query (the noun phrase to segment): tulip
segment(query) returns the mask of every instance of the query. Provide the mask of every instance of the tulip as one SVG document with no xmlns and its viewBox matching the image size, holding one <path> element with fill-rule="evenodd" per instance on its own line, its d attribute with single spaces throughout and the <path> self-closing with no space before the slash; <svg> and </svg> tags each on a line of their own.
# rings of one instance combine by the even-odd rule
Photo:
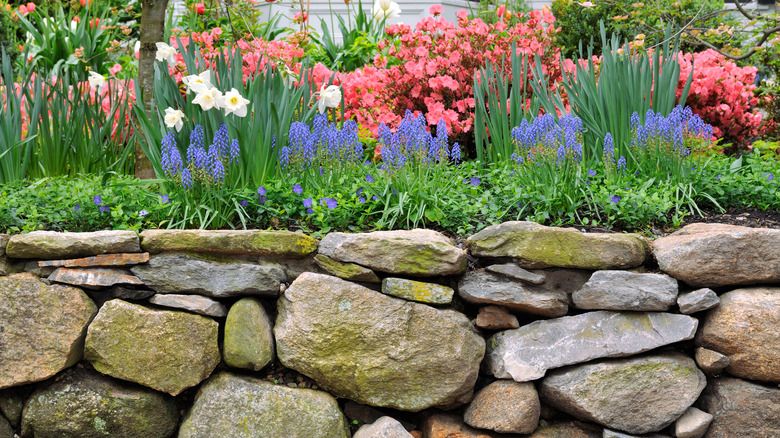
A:
<svg viewBox="0 0 780 438">
<path fill-rule="evenodd" d="M 191 10 L 195 13 L 199 15 L 201 15 L 205 13 L 205 5 L 202 3 L 196 3 L 191 6 Z"/>
</svg>

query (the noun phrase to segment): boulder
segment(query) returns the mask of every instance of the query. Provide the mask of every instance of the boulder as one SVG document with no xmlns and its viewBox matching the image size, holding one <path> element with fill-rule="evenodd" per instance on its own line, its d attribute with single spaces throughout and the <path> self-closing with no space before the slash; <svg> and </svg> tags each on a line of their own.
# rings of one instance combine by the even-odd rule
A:
<svg viewBox="0 0 780 438">
<path fill-rule="evenodd" d="M 735 376 L 753 380 L 772 382 L 780 382 L 780 306 L 780 288 L 749 288 L 735 290 L 720 296 L 721 304 L 709 312 L 696 338 L 696 345 L 727 355 L 730 361 L 726 371 Z"/>
<path fill-rule="evenodd" d="M 75 259 L 54 260 L 42 261 L 38 261 L 38 267 L 63 267 L 67 268 L 80 267 L 97 267 L 120 266 L 128 266 L 149 262 L 149 253 L 125 253 L 123 254 L 102 254 L 90 257 Z"/>
<path fill-rule="evenodd" d="M 573 293 L 572 300 L 577 308 L 625 311 L 666 311 L 675 303 L 678 295 L 678 285 L 675 279 L 663 274 L 639 273 L 614 270 L 602 270 L 594 273 L 583 287 Z"/>
<path fill-rule="evenodd" d="M 780 390 L 776 387 L 767 387 L 739 379 L 728 377 L 717 377 L 709 381 L 697 404 L 700 409 L 711 414 L 713 419 L 704 436 L 706 438 L 728 438 L 739 437 L 762 438 L 775 438 L 780 436 Z"/>
<path fill-rule="evenodd" d="M 467 239 L 467 244 L 471 254 L 477 257 L 509 257 L 517 259 L 523 267 L 531 269 L 537 268 L 556 267 L 596 270 L 609 269 L 624 269 L 640 266 L 648 256 L 649 248 L 647 241 L 638 234 L 584 233 L 570 228 L 548 227 L 533 222 L 515 221 L 487 227 Z"/>
<path fill-rule="evenodd" d="M 708 288 L 704 288 L 678 295 L 677 303 L 682 314 L 692 314 L 713 308 L 719 305 L 720 299 L 714 291 Z"/>
<path fill-rule="evenodd" d="M 704 434 L 712 421 L 713 416 L 696 408 L 691 407 L 674 423 L 674 436 L 677 438 L 701 438 Z"/>
<path fill-rule="evenodd" d="M 219 302 L 202 296 L 194 295 L 166 294 L 157 294 L 149 298 L 149 303 L 160 306 L 184 310 L 207 316 L 218 317 L 223 317 L 227 315 L 227 308 Z"/>
<path fill-rule="evenodd" d="M 475 428 L 492 430 L 498 432 L 524 434 L 532 433 L 538 427 L 540 412 L 540 404 L 537 392 L 533 384 L 528 382 L 521 383 L 503 380 L 494 382 L 477 392 L 464 414 L 465 423 Z"/>
<path fill-rule="evenodd" d="M 264 266 L 238 262 L 220 262 L 208 261 L 188 255 L 176 254 L 165 254 L 152 257 L 148 264 L 135 266 L 130 270 L 148 286 L 160 293 L 193 293 L 218 298 L 257 294 L 261 295 L 278 296 L 281 284 L 286 278 L 284 272 L 280 267 L 271 265 Z"/>
<path fill-rule="evenodd" d="M 702 347 L 698 347 L 695 352 L 695 359 L 699 368 L 706 373 L 715 375 L 719 374 L 729 365 L 730 361 L 729 357 L 717 352 Z"/>
<path fill-rule="evenodd" d="M 133 285 L 140 286 L 144 284 L 141 280 L 124 270 L 107 268 L 80 269 L 66 268 L 57 268 L 48 278 L 49 281 L 68 284 L 89 289 L 99 289 L 103 287 L 110 287 L 116 285 Z"/>
<path fill-rule="evenodd" d="M 73 287 L 58 285 L 47 285 L 31 274 L 19 274 L 0 278 L 0 353 L 0 389 L 44 380 L 81 360 L 87 326 L 98 311 L 96 306 L 82 290 Z"/>
<path fill-rule="evenodd" d="M 353 263 L 345 263 L 339 262 L 321 254 L 317 254 L 314 258 L 316 265 L 322 269 L 328 274 L 350 281 L 360 282 L 377 283 L 381 281 L 372 270 Z"/>
<path fill-rule="evenodd" d="M 183 421 L 177 438 L 253 438 L 257 437 L 276 438 L 349 438 L 348 425 L 335 399 L 325 392 L 308 389 L 291 388 L 247 377 L 243 377 L 224 372 L 216 375 L 207 381 L 199 390 L 192 408 Z"/>
<path fill-rule="evenodd" d="M 108 436 L 115 438 L 166 438 L 172 435 L 178 425 L 179 413 L 173 397 L 154 391 L 109 378 L 98 373 L 81 368 L 75 368 L 66 371 L 55 380 L 38 388 L 32 395 L 24 411 L 22 423 L 22 435 L 36 438 L 59 437 L 102 438 Z"/>
<path fill-rule="evenodd" d="M 519 322 L 516 316 L 512 315 L 505 307 L 499 306 L 485 306 L 480 308 L 474 324 L 480 328 L 491 330 L 503 330 L 519 328 Z"/>
<path fill-rule="evenodd" d="M 225 325 L 223 353 L 225 363 L 230 367 L 247 369 L 258 371 L 275 359 L 275 349 L 271 319 L 261 303 L 253 298 L 243 298 L 232 305 L 228 313 Z"/>
<path fill-rule="evenodd" d="M 695 287 L 712 287 L 780 282 L 780 230 L 774 229 L 751 228 L 731 225 L 696 223 L 684 227 L 676 232 L 653 241 L 652 248 L 660 269 L 679 280 Z"/>
<path fill-rule="evenodd" d="M 465 424 L 460 416 L 449 413 L 435 413 L 426 416 L 421 425 L 420 429 L 424 438 L 498 438 L 498 434 L 494 434 L 487 431 L 483 431 L 474 429 Z"/>
<path fill-rule="evenodd" d="M 543 402 L 583 420 L 592 421 L 607 427 L 634 434 L 640 434 L 659 431 L 676 421 L 696 400 L 706 385 L 706 377 L 696 366 L 693 360 L 679 353 L 664 353 L 640 357 L 604 360 L 552 371 L 541 383 L 539 391 Z"/>
<path fill-rule="evenodd" d="M 141 247 L 146 251 L 154 253 L 174 251 L 260 256 L 274 258 L 302 258 L 317 250 L 317 240 L 302 233 L 279 230 L 275 231 L 245 230 L 147 230 L 141 233 Z"/>
<path fill-rule="evenodd" d="M 359 428 L 353 436 L 353 438 L 413 438 L 413 436 L 405 429 L 401 423 L 391 417 L 383 416 L 373 423 L 369 425 L 367 424 Z"/>
<path fill-rule="evenodd" d="M 25 234 L 18 234 L 11 237 L 5 250 L 9 257 L 16 258 L 29 258 L 46 260 L 94 256 L 100 254 L 117 253 L 140 252 L 139 239 L 137 234 L 133 231 L 105 231 L 65 233 L 50 231 L 35 231 Z"/>
<path fill-rule="evenodd" d="M 335 395 L 373 406 L 382 406 L 411 411 L 417 411 L 434 406 L 446 406 L 467 401 L 473 389 L 484 352 L 485 344 L 464 315 L 453 310 L 441 310 L 422 304 L 394 298 L 335 277 L 305 272 L 297 278 L 278 301 L 278 314 L 274 330 L 278 356 L 282 364 L 314 379 L 318 385 Z"/>
<path fill-rule="evenodd" d="M 433 283 L 429 283 L 397 278 L 387 277 L 382 282 L 382 293 L 411 301 L 413 301 L 430 304 L 450 304 L 454 295 L 454 291 L 452 288 Z"/>
<path fill-rule="evenodd" d="M 510 264 L 498 264 L 487 266 L 485 269 L 490 272 L 497 274 L 519 281 L 534 285 L 540 285 L 544 284 L 546 280 L 545 276 L 524 269 L 518 265 L 509 263 Z"/>
<path fill-rule="evenodd" d="M 539 379 L 545 375 L 546 370 L 584 362 L 598 358 L 627 356 L 647 351 L 658 347 L 693 338 L 699 321 L 689 316 L 654 312 L 645 313 L 598 311 L 578 315 L 537 321 L 513 330 L 509 330 L 495 334 L 488 341 L 488 348 L 485 360 L 485 370 L 502 379 L 511 378 L 517 381 L 529 381 Z"/>
<path fill-rule="evenodd" d="M 176 396 L 185 389 L 196 385 L 209 376 L 221 359 L 218 344 L 218 323 L 210 318 L 178 311 L 155 310 L 116 299 L 106 302 L 88 329 L 84 355 L 97 371 L 117 378 L 134 382 Z"/>
<path fill-rule="evenodd" d="M 432 230 L 415 229 L 415 230 L 380 231 L 368 233 L 328 233 L 320 243 L 319 253 L 341 262 L 357 263 L 375 270 L 392 274 L 416 276 L 456 275 L 465 272 L 467 264 L 466 252 L 454 246 L 451 240 L 440 233 Z"/>
</svg>

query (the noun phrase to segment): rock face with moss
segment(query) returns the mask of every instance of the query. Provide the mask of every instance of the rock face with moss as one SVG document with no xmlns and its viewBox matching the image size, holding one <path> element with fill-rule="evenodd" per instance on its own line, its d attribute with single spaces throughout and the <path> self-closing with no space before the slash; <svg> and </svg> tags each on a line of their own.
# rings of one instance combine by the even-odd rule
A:
<svg viewBox="0 0 780 438">
<path fill-rule="evenodd" d="M 7 234 L 0 234 L 0 257 L 4 256 L 6 252 L 6 248 L 7 244 L 10 239 L 11 236 Z"/>
<path fill-rule="evenodd" d="M 195 293 L 217 298 L 254 294 L 277 296 L 280 292 L 280 285 L 287 278 L 280 267 L 271 265 L 267 266 L 236 262 L 223 262 L 203 260 L 194 256 L 181 254 L 164 254 L 152 257 L 147 264 L 135 266 L 130 270 L 149 287 L 160 293 Z"/>
<path fill-rule="evenodd" d="M 382 282 L 382 293 L 412 301 L 430 304 L 447 304 L 451 303 L 454 293 L 452 288 L 433 283 L 429 283 L 397 278 L 385 278 Z"/>
<path fill-rule="evenodd" d="M 543 226 L 532 222 L 516 221 L 488 227 L 467 239 L 467 244 L 471 254 L 477 257 L 506 257 L 518 259 L 521 265 L 526 268 L 560 267 L 597 270 L 602 269 L 625 269 L 641 265 L 649 254 L 649 245 L 644 238 L 636 234 L 600 233 L 583 233 L 573 229 Z"/>
<path fill-rule="evenodd" d="M 426 305 L 391 297 L 355 284 L 330 276 L 307 273 L 297 278 L 278 301 L 278 314 L 274 331 L 276 337 L 278 357 L 283 364 L 313 378 L 319 386 L 338 396 L 348 398 L 359 403 L 413 411 L 467 401 L 473 389 L 485 348 L 484 340 L 476 333 L 466 316 L 453 310 L 440 310 Z"/>
<path fill-rule="evenodd" d="M 230 230 L 148 230 L 141 233 L 141 247 L 146 251 L 157 253 L 165 251 L 200 252 L 211 253 L 259 256 L 263 257 L 300 258 L 306 257 L 317 249 L 317 240 L 305 234 L 286 231 Z"/>
<path fill-rule="evenodd" d="M 223 354 L 225 363 L 231 367 L 248 369 L 259 371 L 275 358 L 275 348 L 271 320 L 263 306 L 258 300 L 251 298 L 244 298 L 232 305 L 228 313 L 224 330 L 224 339 Z"/>
<path fill-rule="evenodd" d="M 210 318 L 182 312 L 154 310 L 117 299 L 105 303 L 88 329 L 85 348 L 85 358 L 100 372 L 120 379 L 128 380 L 175 396 L 185 389 L 196 385 L 209 376 L 221 360 L 218 344 L 218 323 Z"/>
<path fill-rule="evenodd" d="M 623 357 L 647 351 L 658 347 L 694 338 L 699 321 L 690 316 L 666 313 L 645 313 L 597 311 L 578 315 L 537 321 L 513 330 L 509 330 L 495 334 L 489 339 L 485 363 L 486 370 L 498 378 L 511 378 L 517 381 L 530 381 L 542 378 L 547 370 L 607 357 Z"/>
<path fill-rule="evenodd" d="M 774 438 L 780 436 L 780 390 L 776 387 L 769 387 L 735 378 L 723 376 L 711 379 L 696 405 L 704 411 L 713 415 L 713 419 L 704 437 L 709 438 L 755 437 L 768 438 Z"/>
<path fill-rule="evenodd" d="M 780 288 L 748 288 L 735 290 L 720 296 L 721 304 L 709 312 L 696 338 L 696 344 L 727 356 L 730 362 L 726 370 L 729 374 L 747 379 L 771 382 L 780 382 Z"/>
<path fill-rule="evenodd" d="M 20 274 L 0 278 L 0 389 L 43 380 L 53 376 L 60 371 L 73 365 L 81 359 L 87 326 L 98 311 L 94 303 L 81 289 L 59 285 L 47 285 L 31 274 Z"/>
<path fill-rule="evenodd" d="M 178 438 L 253 438 L 257 437 L 282 438 L 349 438 L 348 424 L 335 399 L 325 392 L 308 389 L 290 388 L 247 377 L 242 377 L 224 372 L 209 379 L 199 391 L 192 408 L 184 420 L 178 434 Z"/>
<path fill-rule="evenodd" d="M 8 242 L 6 250 L 8 256 L 14 258 L 32 258 L 45 260 L 94 256 L 99 254 L 140 252 L 139 239 L 137 234 L 132 231 L 107 231 L 67 233 L 48 231 L 36 231 L 25 234 L 13 235 Z"/>
<path fill-rule="evenodd" d="M 25 410 L 22 422 L 22 435 L 33 437 L 64 437 L 101 438 L 109 436 L 113 438 L 168 438 L 178 426 L 179 412 L 173 398 L 161 393 L 112 379 L 101 374 L 81 368 L 66 370 L 59 378 L 47 385 L 39 388 L 32 394 Z"/>
<path fill-rule="evenodd" d="M 320 243 L 319 253 L 341 262 L 356 263 L 378 271 L 394 274 L 416 276 L 429 276 L 459 274 L 465 272 L 467 264 L 466 253 L 452 244 L 451 240 L 442 234 L 431 230 L 414 229 L 414 230 L 382 231 L 367 233 L 329 233 Z"/>
<path fill-rule="evenodd" d="M 666 353 L 641 357 L 600 361 L 553 371 L 540 384 L 540 397 L 543 402 L 583 420 L 593 421 L 608 427 L 635 434 L 640 434 L 659 431 L 674 422 L 694 403 L 706 385 L 706 377 L 695 365 L 693 360 L 679 353 Z"/>
<path fill-rule="evenodd" d="M 710 224 L 698 223 L 686 226 L 670 235 L 653 241 L 652 248 L 660 269 L 679 280 L 695 287 L 712 287 L 780 282 L 780 229 L 760 229 L 721 224 Z"/>
<path fill-rule="evenodd" d="M 380 281 L 376 274 L 370 269 L 364 267 L 357 264 L 339 262 L 321 254 L 317 254 L 314 258 L 315 263 L 328 274 L 350 281 L 375 283 L 379 283 Z"/>
</svg>

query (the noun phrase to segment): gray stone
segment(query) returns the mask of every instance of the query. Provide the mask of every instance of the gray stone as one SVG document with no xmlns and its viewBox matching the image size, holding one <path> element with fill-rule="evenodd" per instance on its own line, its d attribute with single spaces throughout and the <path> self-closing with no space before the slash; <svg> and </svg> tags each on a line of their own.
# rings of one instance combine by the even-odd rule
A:
<svg viewBox="0 0 780 438">
<path fill-rule="evenodd" d="M 314 379 L 318 385 L 336 396 L 350 399 L 360 403 L 412 411 L 417 411 L 434 406 L 447 406 L 465 401 L 470 397 L 484 352 L 484 342 L 464 315 L 453 310 L 441 310 L 422 304 L 394 298 L 335 277 L 306 272 L 297 278 L 278 301 L 278 314 L 274 331 L 279 359 L 284 366 L 294 369 Z"/>
<path fill-rule="evenodd" d="M 525 434 L 532 433 L 538 426 L 541 407 L 536 389 L 532 383 L 521 383 L 503 380 L 494 382 L 477 392 L 464 414 L 465 423 L 475 428 L 492 430 L 497 432 Z"/>
<path fill-rule="evenodd" d="M 209 376 L 219 363 L 221 358 L 218 346 L 218 323 L 210 318 L 178 311 L 155 310 L 116 299 L 104 304 L 88 329 L 84 355 L 97 371 L 120 379 L 127 380 L 176 396 L 185 389 L 196 385 Z"/>
<path fill-rule="evenodd" d="M 476 326 L 484 329 L 495 330 L 502 330 L 519 328 L 519 322 L 516 316 L 509 313 L 507 309 L 501 306 L 485 306 L 480 308 L 475 321 Z"/>
<path fill-rule="evenodd" d="M 594 273 L 586 284 L 579 290 L 573 293 L 572 300 L 576 307 L 582 309 L 594 309 L 624 311 L 664 311 L 669 309 L 676 301 L 678 293 L 678 285 L 675 279 L 663 274 L 637 273 L 613 270 L 602 270 Z"/>
<path fill-rule="evenodd" d="M 698 408 L 713 415 L 713 420 L 705 434 L 704 438 L 728 438 L 739 437 L 762 438 L 775 438 L 780 436 L 780 389 L 760 385 L 731 377 L 711 378 L 697 403 Z"/>
<path fill-rule="evenodd" d="M 73 287 L 58 285 L 47 285 L 32 274 L 18 274 L 0 278 L 0 352 L 0 389 L 44 380 L 81 360 L 87 326 L 97 312 L 96 306 L 82 290 Z"/>
<path fill-rule="evenodd" d="M 132 231 L 105 231 L 66 233 L 47 231 L 35 231 L 25 234 L 18 234 L 11 237 L 5 250 L 8 256 L 14 258 L 29 258 L 46 260 L 94 256 L 100 254 L 115 253 L 140 252 L 139 239 L 137 234 Z"/>
<path fill-rule="evenodd" d="M 321 254 L 317 254 L 314 258 L 315 264 L 328 274 L 350 281 L 376 283 L 381 281 L 372 270 L 353 263 L 345 263 L 339 262 Z"/>
<path fill-rule="evenodd" d="M 517 381 L 531 381 L 543 377 L 548 369 L 580 363 L 599 358 L 628 356 L 680 341 L 692 339 L 696 332 L 698 321 L 690 316 L 665 313 L 625 313 L 606 311 L 597 311 L 578 315 L 537 321 L 519 328 L 498 333 L 490 337 L 484 365 L 486 370 L 498 378 L 512 378 Z"/>
<path fill-rule="evenodd" d="M 194 293 L 219 298 L 253 294 L 278 296 L 280 292 L 280 284 L 286 280 L 283 270 L 277 266 L 268 265 L 266 266 L 244 263 L 215 262 L 203 260 L 189 255 L 166 254 L 152 257 L 148 264 L 135 266 L 130 270 L 148 286 L 160 293 Z"/>
<path fill-rule="evenodd" d="M 730 362 L 725 371 L 735 376 L 753 380 L 780 383 L 780 307 L 780 288 L 755 288 L 737 289 L 722 295 L 720 305 L 709 312 L 696 338 L 696 345 L 710 349 L 729 356 Z"/>
<path fill-rule="evenodd" d="M 158 294 L 149 298 L 149 302 L 156 305 L 184 310 L 207 316 L 218 317 L 223 317 L 227 315 L 227 308 L 219 302 L 206 297 L 195 295 L 165 294 Z"/>
<path fill-rule="evenodd" d="M 0 390 L 0 414 L 0 418 L 4 417 L 7 418 L 12 427 L 16 427 L 20 425 L 22 412 L 25 403 L 32 389 L 28 386 L 24 386 L 22 387 L 12 387 L 4 390 Z"/>
<path fill-rule="evenodd" d="M 181 425 L 178 438 L 253 438 L 257 437 L 278 438 L 349 438 L 348 425 L 334 398 L 325 392 L 307 389 L 291 388 L 246 377 L 242 377 L 223 372 L 209 379 L 201 388 L 190 411 Z"/>
<path fill-rule="evenodd" d="M 353 438 L 413 438 L 413 435 L 406 431 L 406 430 L 401 423 L 391 417 L 385 416 L 380 418 L 370 425 L 366 424 L 359 428 L 353 436 Z"/>
<path fill-rule="evenodd" d="M 0 257 L 4 256 L 6 251 L 6 247 L 8 242 L 9 241 L 11 236 L 7 234 L 0 234 Z"/>
<path fill-rule="evenodd" d="M 382 282 L 382 293 L 412 301 L 431 304 L 450 304 L 454 293 L 453 289 L 442 285 L 397 278 L 387 277 Z"/>
<path fill-rule="evenodd" d="M 102 268 L 84 269 L 62 268 L 57 268 L 48 278 L 49 281 L 67 284 L 89 289 L 99 289 L 105 287 L 110 287 L 116 285 L 144 285 L 142 281 L 127 271 L 122 269 Z"/>
<path fill-rule="evenodd" d="M 36 261 L 29 261 L 24 263 L 23 271 L 31 273 L 39 277 L 44 278 L 48 277 L 58 268 L 54 267 L 40 267 Z"/>
<path fill-rule="evenodd" d="M 701 438 L 704 434 L 712 421 L 713 416 L 696 408 L 691 407 L 675 422 L 674 429 L 674 436 L 677 438 Z"/>
<path fill-rule="evenodd" d="M 32 395 L 25 409 L 22 424 L 22 435 L 39 438 L 60 438 L 64 437 L 101 438 L 109 436 L 113 438 L 168 438 L 178 426 L 179 414 L 174 398 L 164 394 L 116 380 L 82 368 L 74 368 L 67 371 L 49 384 L 39 387 Z"/>
<path fill-rule="evenodd" d="M 155 295 L 155 292 L 151 290 L 141 289 L 132 289 L 127 287 L 121 286 L 115 286 L 109 290 L 101 291 L 96 293 L 103 297 L 110 299 L 118 298 L 128 300 L 143 300 Z"/>
<path fill-rule="evenodd" d="M 532 434 L 526 438 L 602 438 L 603 435 L 602 428 L 589 423 L 585 423 L 577 421 L 567 421 L 565 422 L 555 422 L 547 424 L 543 424 Z"/>
<path fill-rule="evenodd" d="M 531 269 L 537 268 L 556 267 L 597 270 L 606 269 L 622 269 L 641 266 L 650 251 L 647 242 L 642 236 L 635 234 L 603 233 L 584 233 L 568 228 L 548 227 L 532 222 L 506 222 L 499 225 L 489 226 L 466 240 L 471 254 L 477 257 L 506 257 L 517 258 L 523 267 Z"/>
<path fill-rule="evenodd" d="M 543 275 L 537 274 L 524 269 L 515 264 L 497 264 L 486 267 L 486 270 L 512 279 L 535 285 L 540 285 L 544 284 L 546 280 Z"/>
<path fill-rule="evenodd" d="M 665 353 L 648 356 L 619 359 L 603 360 L 552 371 L 541 383 L 539 391 L 543 402 L 583 420 L 592 421 L 608 427 L 634 434 L 657 432 L 671 424 L 683 414 L 696 400 L 706 385 L 706 377 L 696 367 L 693 360 L 679 353 Z"/>
<path fill-rule="evenodd" d="M 685 226 L 676 232 L 653 241 L 652 248 L 660 269 L 679 280 L 695 287 L 711 287 L 780 282 L 780 230 L 744 227 L 731 225 L 698 223 Z"/>
<path fill-rule="evenodd" d="M 9 423 L 4 417 L 0 416 L 0 438 L 14 438 L 15 436 L 14 431 L 12 427 Z"/>
<path fill-rule="evenodd" d="M 330 233 L 320 242 L 319 253 L 341 262 L 357 263 L 377 271 L 410 276 L 431 276 L 460 274 L 465 272 L 467 264 L 466 252 L 453 245 L 451 240 L 442 234 L 432 230 L 413 229 L 413 230 L 381 231 L 366 233 Z"/>
<path fill-rule="evenodd" d="M 608 429 L 604 429 L 602 436 L 602 438 L 669 438 L 668 435 L 652 434 L 646 434 L 636 435 L 619 432 Z"/>
<path fill-rule="evenodd" d="M 263 368 L 275 358 L 275 349 L 271 319 L 259 301 L 253 298 L 243 298 L 231 306 L 225 324 L 223 354 L 225 363 L 230 367 L 249 369 L 257 371 Z"/>
<path fill-rule="evenodd" d="M 695 359 L 699 368 L 706 373 L 715 375 L 719 374 L 730 364 L 730 360 L 727 356 L 712 350 L 701 347 L 698 347 L 695 352 Z"/>
<path fill-rule="evenodd" d="M 708 288 L 704 288 L 689 292 L 678 295 L 677 303 L 682 314 L 691 314 L 710 309 L 720 305 L 720 300 L 717 294 L 712 290 Z"/>
<path fill-rule="evenodd" d="M 167 251 L 177 251 L 256 256 L 275 258 L 303 258 L 317 250 L 317 240 L 304 234 L 282 230 L 265 231 L 257 230 L 147 230 L 141 233 L 141 245 L 146 252 L 157 253 Z"/>
<path fill-rule="evenodd" d="M 85 258 L 41 261 L 38 261 L 38 267 L 64 267 L 68 268 L 83 267 L 106 267 L 129 266 L 148 262 L 149 258 L 149 253 L 126 253 L 122 254 L 102 254 Z"/>
</svg>

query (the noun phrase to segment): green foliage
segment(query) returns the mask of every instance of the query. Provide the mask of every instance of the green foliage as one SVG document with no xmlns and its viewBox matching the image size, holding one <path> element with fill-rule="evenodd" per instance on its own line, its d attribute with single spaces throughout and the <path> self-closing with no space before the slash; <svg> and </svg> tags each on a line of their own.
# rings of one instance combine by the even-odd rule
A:
<svg viewBox="0 0 780 438">
<path fill-rule="evenodd" d="M 25 127 L 25 114 L 34 120 L 39 118 L 43 102 L 39 99 L 33 99 L 33 95 L 41 95 L 41 81 L 34 78 L 32 69 L 23 68 L 20 73 L 19 87 L 15 86 L 16 79 L 9 56 L 4 49 L 0 47 L 0 102 L 5 103 L 0 106 L 0 183 L 7 183 L 23 179 L 27 176 L 31 166 L 33 153 L 35 149 L 34 141 L 37 134 L 38 124 L 34 123 Z"/>
<path fill-rule="evenodd" d="M 551 10 L 556 19 L 555 25 L 561 29 L 556 36 L 556 43 L 561 49 L 561 56 L 567 58 L 578 57 L 581 48 L 590 46 L 595 57 L 601 55 L 602 49 L 602 41 L 599 37 L 599 22 L 603 21 L 609 33 L 617 35 L 622 39 L 631 35 L 624 31 L 617 30 L 615 26 L 617 22 L 610 19 L 622 12 L 621 3 L 596 1 L 592 7 L 582 6 L 582 2 L 570 0 L 553 0 Z"/>
<path fill-rule="evenodd" d="M 354 10 L 352 2 L 347 5 L 349 9 L 347 22 L 340 16 L 336 16 L 342 39 L 340 43 L 335 39 L 326 20 L 322 18 L 321 25 L 323 34 L 321 38 L 312 35 L 312 40 L 321 48 L 326 59 L 321 59 L 330 69 L 342 71 L 352 71 L 371 62 L 378 51 L 378 44 L 384 37 L 385 20 L 375 20 L 371 14 L 363 10 L 362 0 L 358 0 Z M 331 27 L 335 26 L 332 19 L 334 14 L 331 10 Z"/>
<path fill-rule="evenodd" d="M 8 11 L 9 4 L 3 1 L 0 1 L 0 49 L 4 50 L 8 55 L 12 64 L 19 55 L 17 32 L 18 27 L 12 18 L 17 13 L 12 9 Z"/>
</svg>

